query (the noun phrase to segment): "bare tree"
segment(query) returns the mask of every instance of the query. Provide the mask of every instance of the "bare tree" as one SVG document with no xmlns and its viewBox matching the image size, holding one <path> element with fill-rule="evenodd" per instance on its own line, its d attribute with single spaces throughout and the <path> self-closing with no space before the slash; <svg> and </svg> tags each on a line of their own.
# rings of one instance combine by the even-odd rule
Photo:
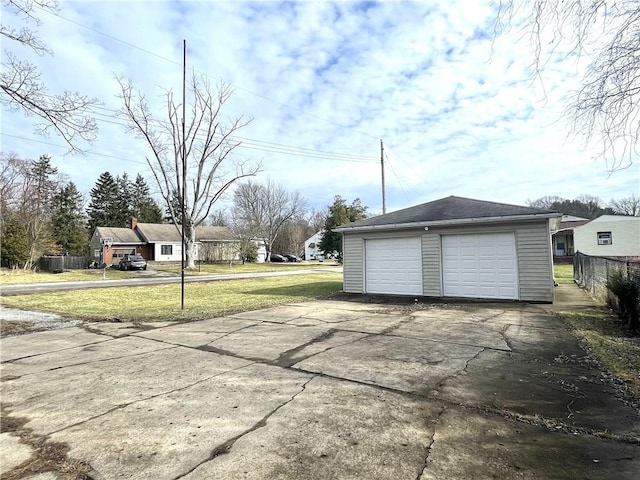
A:
<svg viewBox="0 0 640 480">
<path fill-rule="evenodd" d="M 185 122 L 185 135 L 183 139 L 181 124 L 181 104 L 176 103 L 173 92 L 166 92 L 167 121 L 158 121 L 153 116 L 143 94 L 135 92 L 130 81 L 119 80 L 124 105 L 122 115 L 127 120 L 129 129 L 145 142 L 151 153 L 146 159 L 168 211 L 173 224 L 180 230 L 183 214 L 181 206 L 185 205 L 184 222 L 187 268 L 195 268 L 195 230 L 209 215 L 213 206 L 235 182 L 243 178 L 256 175 L 260 170 L 260 165 L 248 165 L 245 161 L 235 160 L 231 162 L 233 152 L 241 143 L 232 136 L 251 121 L 240 117 L 227 123 L 223 121 L 221 111 L 233 93 L 230 87 L 221 83 L 214 92 L 205 78 L 193 75 L 188 85 L 191 106 L 187 109 L 189 118 Z M 183 185 L 183 145 L 186 153 L 185 159 L 187 172 L 186 191 Z"/>
<path fill-rule="evenodd" d="M 512 25 L 515 16 L 523 12 L 528 16 L 529 33 L 534 50 L 534 65 L 537 75 L 561 45 L 571 51 L 567 57 L 588 58 L 590 62 L 582 82 L 582 86 L 570 98 L 567 112 L 574 132 L 583 134 L 587 141 L 598 140 L 602 145 L 601 156 L 606 159 L 610 171 L 631 166 L 639 138 L 640 92 L 640 2 L 636 0 L 505 0 L 500 2 L 499 24 Z"/>
<path fill-rule="evenodd" d="M 62 137 L 72 152 L 81 152 L 77 142 L 94 140 L 97 130 L 96 122 L 89 114 L 90 107 L 99 104 L 95 98 L 89 98 L 76 92 L 66 92 L 56 95 L 51 95 L 42 80 L 38 68 L 31 62 L 19 59 L 11 52 L 4 50 L 0 80 L 0 102 L 5 108 L 15 111 L 21 110 L 25 115 L 38 117 L 43 121 L 36 124 L 36 129 L 45 136 L 52 130 Z M 51 12 L 57 12 L 57 2 L 53 0 L 3 0 L 6 11 L 13 13 L 13 17 L 22 19 L 23 26 L 19 28 L 6 24 L 8 15 L 3 14 L 3 22 L 0 26 L 0 35 L 13 43 L 29 48 L 40 56 L 53 53 L 30 27 L 31 22 L 37 25 L 41 23 L 34 11 L 37 8 Z"/>
<path fill-rule="evenodd" d="M 610 203 L 610 207 L 614 210 L 615 213 L 621 215 L 636 216 L 640 216 L 640 197 L 634 194 L 631 196 L 617 200 L 612 199 Z"/>
<path fill-rule="evenodd" d="M 24 268 L 29 269 L 33 267 L 42 254 L 48 251 L 56 250 L 51 221 L 51 201 L 65 179 L 51 164 L 51 158 L 44 154 L 37 160 L 23 160 L 11 155 L 0 155 L 0 191 L 2 195 L 0 203 L 2 220 L 0 226 L 4 228 L 6 219 L 12 219 L 19 226 L 24 234 L 24 242 L 27 254 L 24 260 Z"/>
<path fill-rule="evenodd" d="M 526 202 L 528 206 L 535 208 L 546 209 L 553 209 L 554 205 L 561 203 L 565 200 L 558 196 L 545 196 L 537 199 L 533 200 L 528 199 Z"/>
<path fill-rule="evenodd" d="M 272 247 L 283 225 L 291 219 L 302 214 L 306 207 L 306 202 L 298 192 L 289 193 L 283 186 L 269 180 L 265 185 L 257 184 L 249 181 L 238 186 L 234 195 L 234 203 L 237 219 L 243 223 L 252 235 L 264 241 L 268 261 L 272 252 Z"/>
</svg>

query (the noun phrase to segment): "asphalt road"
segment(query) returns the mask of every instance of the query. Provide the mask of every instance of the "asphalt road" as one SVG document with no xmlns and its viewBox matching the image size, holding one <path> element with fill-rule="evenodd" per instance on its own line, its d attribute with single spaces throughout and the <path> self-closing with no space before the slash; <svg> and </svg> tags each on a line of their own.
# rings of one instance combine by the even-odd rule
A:
<svg viewBox="0 0 640 480">
<path fill-rule="evenodd" d="M 0 285 L 0 292 L 1 296 L 18 295 L 24 295 L 58 291 L 87 289 L 92 288 L 106 288 L 128 286 L 132 287 L 181 283 L 181 276 L 141 276 L 137 278 L 118 280 L 106 280 L 63 282 L 39 283 L 8 285 Z M 325 267 L 321 268 L 299 269 L 286 271 L 227 274 L 203 275 L 193 275 L 185 276 L 185 283 L 216 281 L 249 278 L 272 277 L 293 275 L 316 274 L 331 272 L 341 272 L 343 267 Z M 138 273 L 147 275 L 150 271 Z"/>
</svg>

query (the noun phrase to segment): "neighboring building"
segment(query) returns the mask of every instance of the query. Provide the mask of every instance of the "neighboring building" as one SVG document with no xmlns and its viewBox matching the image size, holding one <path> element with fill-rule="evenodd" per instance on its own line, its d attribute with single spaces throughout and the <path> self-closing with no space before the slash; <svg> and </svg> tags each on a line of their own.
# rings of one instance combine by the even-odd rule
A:
<svg viewBox="0 0 640 480">
<path fill-rule="evenodd" d="M 255 243 L 256 247 L 256 263 L 262 263 L 266 262 L 266 258 L 267 252 L 266 247 L 266 243 L 264 240 L 260 239 L 253 239 L 252 241 Z"/>
<path fill-rule="evenodd" d="M 563 258 L 567 258 L 570 259 L 575 251 L 574 242 L 574 229 L 579 226 L 589 222 L 589 219 L 567 215 L 563 215 L 558 229 L 552 236 L 552 242 L 554 259 L 559 260 Z"/>
<path fill-rule="evenodd" d="M 142 255 L 146 260 L 153 261 L 179 262 L 182 258 L 182 241 L 180 227 L 172 224 L 162 224 L 140 223 L 132 218 L 132 228 L 97 227 L 90 242 L 93 260 L 101 263 L 118 264 L 121 258 L 126 254 L 134 253 Z M 234 239 L 232 233 L 228 227 L 211 227 L 201 226 L 196 228 L 196 259 L 211 262 L 223 262 L 239 260 L 239 241 Z"/>
<path fill-rule="evenodd" d="M 315 260 L 323 257 L 324 253 L 319 247 L 319 244 L 322 238 L 322 232 L 318 232 L 304 242 L 304 248 L 305 260 Z"/>
<path fill-rule="evenodd" d="M 450 196 L 442 199 L 379 216 L 365 219 L 339 227 L 334 231 L 343 232 L 343 283 L 345 292 L 356 293 L 390 294 L 435 297 L 462 297 L 492 299 L 506 299 L 533 302 L 553 302 L 553 272 L 550 234 L 558 228 L 561 214 L 548 210 Z"/>
<path fill-rule="evenodd" d="M 90 241 L 90 249 L 92 260 L 100 264 L 118 264 L 121 259 L 127 254 L 140 254 L 146 259 L 150 258 L 149 249 L 147 245 L 136 233 L 133 229 L 127 228 L 105 227 L 97 227 Z"/>
<path fill-rule="evenodd" d="M 150 250 L 150 257 L 146 260 L 158 261 L 173 262 L 182 260 L 182 240 L 181 233 L 179 229 L 180 227 L 173 224 L 162 224 L 140 223 L 133 221 L 132 227 L 140 237 L 148 246 Z"/>
<path fill-rule="evenodd" d="M 613 257 L 640 257 L 640 217 L 616 215 L 603 215 L 574 229 L 574 236 L 575 250 L 587 255 Z"/>
</svg>

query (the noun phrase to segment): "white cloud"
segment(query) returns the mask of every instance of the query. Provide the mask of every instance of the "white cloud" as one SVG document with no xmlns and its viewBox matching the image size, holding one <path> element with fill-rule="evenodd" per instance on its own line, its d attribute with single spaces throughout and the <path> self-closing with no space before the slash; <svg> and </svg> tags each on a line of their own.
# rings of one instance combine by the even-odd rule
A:
<svg viewBox="0 0 640 480">
<path fill-rule="evenodd" d="M 400 208 L 453 194 L 517 204 L 545 195 L 572 197 L 585 193 L 611 199 L 639 191 L 640 163 L 609 177 L 604 161 L 591 161 L 597 150 L 568 138 L 561 100 L 577 83 L 582 65 L 556 52 L 545 65 L 541 80 L 531 74 L 531 50 L 518 31 L 493 39 L 494 6 L 488 1 L 443 0 L 406 2 L 299 2 L 141 1 L 61 2 L 60 18 L 42 14 L 41 36 L 57 53 L 52 57 L 33 57 L 52 91 L 76 90 L 101 99 L 100 135 L 86 157 L 63 157 L 62 141 L 54 136 L 47 140 L 32 134 L 32 119 L 5 111 L 2 121 L 2 149 L 27 158 L 50 152 L 59 168 L 87 194 L 102 171 L 148 174 L 144 161 L 146 147 L 109 116 L 120 107 L 114 75 L 128 76 L 162 116 L 162 90 L 180 90 L 182 39 L 187 39 L 188 68 L 207 75 L 213 83 L 223 79 L 236 87 L 226 116 L 244 115 L 255 119 L 241 134 L 249 140 L 237 153 L 263 162 L 262 180 L 272 179 L 304 194 L 315 207 L 327 206 L 337 194 L 349 199 L 359 196 L 372 211 L 380 211 L 379 139 L 383 139 L 388 153 L 386 176 L 388 209 Z M 352 155 L 351 162 L 328 154 L 320 158 L 285 154 L 279 145 Z"/>
</svg>

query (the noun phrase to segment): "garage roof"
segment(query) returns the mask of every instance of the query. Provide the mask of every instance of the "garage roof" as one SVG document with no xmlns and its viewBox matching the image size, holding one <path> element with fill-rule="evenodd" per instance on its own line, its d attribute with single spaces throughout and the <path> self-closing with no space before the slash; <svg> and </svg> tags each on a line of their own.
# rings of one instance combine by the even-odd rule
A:
<svg viewBox="0 0 640 480">
<path fill-rule="evenodd" d="M 422 226 L 473 223 L 480 223 L 561 217 L 560 213 L 550 210 L 466 198 L 454 196 L 450 196 L 441 199 L 378 216 L 361 220 L 338 227 L 335 231 L 343 232 L 355 230 L 387 229 L 398 228 L 413 228 Z"/>
</svg>

